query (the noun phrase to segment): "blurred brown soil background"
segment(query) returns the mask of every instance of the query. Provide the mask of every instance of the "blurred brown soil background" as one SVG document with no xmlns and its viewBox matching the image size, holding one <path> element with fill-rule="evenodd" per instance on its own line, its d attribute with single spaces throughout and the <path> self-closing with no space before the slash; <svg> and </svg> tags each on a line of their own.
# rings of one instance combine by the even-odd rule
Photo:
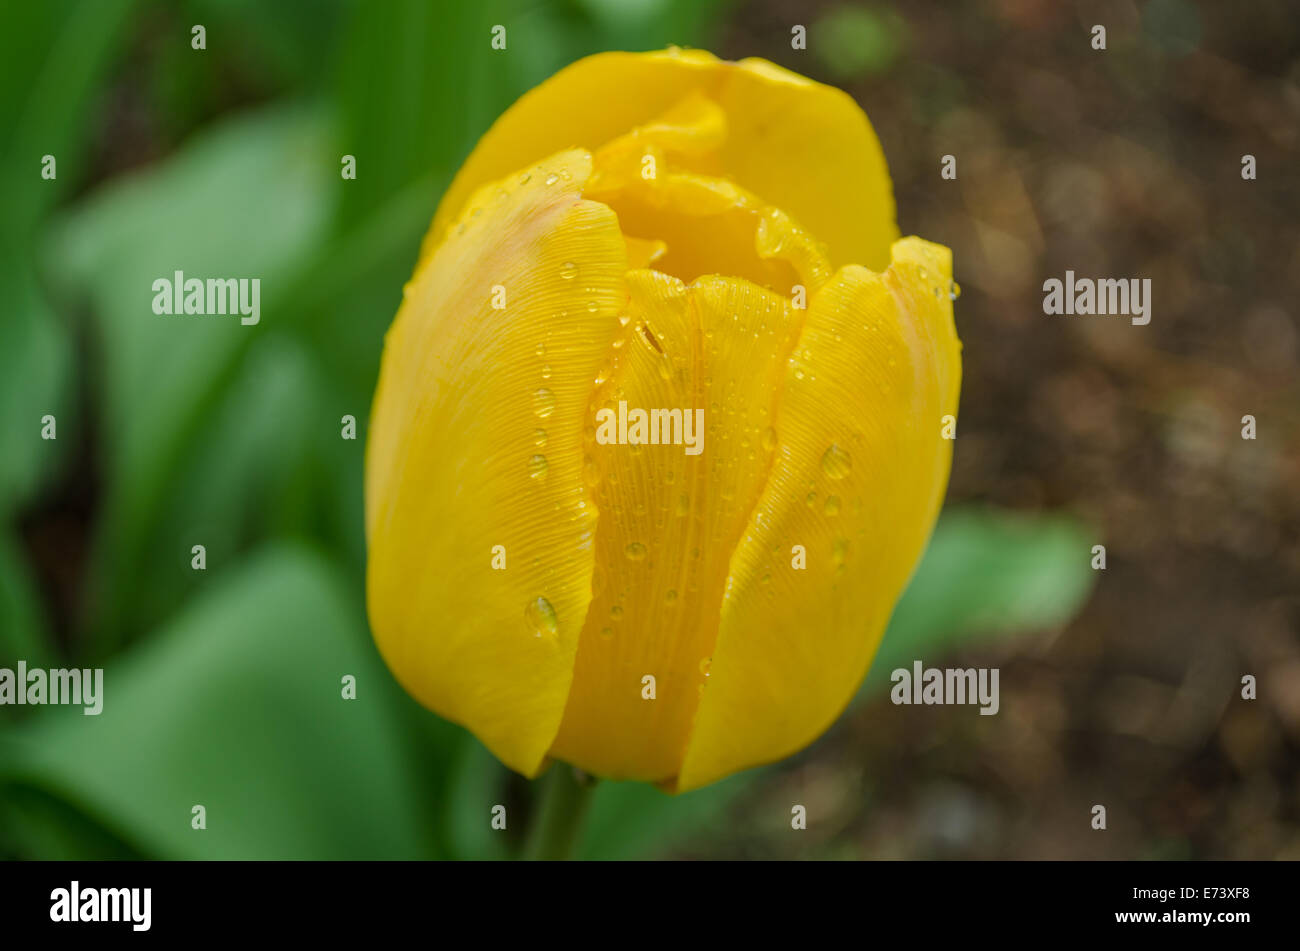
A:
<svg viewBox="0 0 1300 951">
<path fill-rule="evenodd" d="M 1062 2 L 1030 0 L 845 5 L 758 0 L 732 10 L 717 53 L 731 59 L 756 54 L 848 90 L 870 114 L 893 174 L 901 231 L 951 246 L 962 294 L 955 307 L 964 349 L 963 400 L 948 504 L 985 502 L 1021 510 L 1071 509 L 1094 526 L 1109 563 L 1083 613 L 1065 629 L 1028 641 L 970 650 L 944 663 L 1001 667 L 1001 713 L 983 718 L 971 707 L 894 707 L 885 696 L 859 709 L 753 793 L 743 814 L 772 816 L 769 828 L 738 823 L 700 844 L 702 855 L 789 856 L 789 802 L 804 802 L 811 818 L 800 853 L 808 857 L 1300 859 L 1300 344 L 1295 303 L 1300 287 L 1300 5 L 1284 2 Z M 1042 282 L 1069 269 L 1080 277 L 1151 278 L 1152 320 L 1044 316 Z M 808 51 L 790 49 L 791 25 L 808 26 Z M 1107 831 L 1090 829 L 1092 805 L 1107 806 Z M 1239 698 L 1245 673 L 1258 679 L 1257 701 Z M 1107 50 L 1090 47 L 1092 24 L 1107 26 Z M 957 181 L 939 177 L 944 154 L 957 157 Z M 1240 176 L 1244 154 L 1256 156 L 1258 180 Z M 1239 437 L 1246 413 L 1257 419 L 1256 441 Z"/>
</svg>

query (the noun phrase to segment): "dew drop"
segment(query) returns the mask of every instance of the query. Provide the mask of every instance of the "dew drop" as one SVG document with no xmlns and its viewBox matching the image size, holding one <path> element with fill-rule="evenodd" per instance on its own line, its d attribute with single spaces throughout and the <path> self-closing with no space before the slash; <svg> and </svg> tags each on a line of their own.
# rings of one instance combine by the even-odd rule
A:
<svg viewBox="0 0 1300 951">
<path fill-rule="evenodd" d="M 835 480 L 841 480 L 849 474 L 851 467 L 851 457 L 846 451 L 833 442 L 823 455 L 821 461 L 821 468 L 828 477 Z"/>
<path fill-rule="evenodd" d="M 536 637 L 546 636 L 554 638 L 558 635 L 558 622 L 554 608 L 545 598 L 539 596 L 528 603 L 524 611 L 525 619 Z"/>
<path fill-rule="evenodd" d="M 541 370 L 542 379 L 547 380 L 551 377 L 552 373 L 552 367 L 548 364 L 544 364 Z"/>
<path fill-rule="evenodd" d="M 548 472 L 548 463 L 546 457 L 540 454 L 535 454 L 528 461 L 528 469 L 530 477 L 536 481 L 544 481 Z"/>
<path fill-rule="evenodd" d="M 841 501 L 838 496 L 832 495 L 826 499 L 824 506 L 824 511 L 827 516 L 835 516 L 839 515 L 841 508 Z"/>
<path fill-rule="evenodd" d="M 625 551 L 625 555 L 629 560 L 638 561 L 644 558 L 646 554 L 646 550 L 645 546 L 638 542 L 633 542 L 626 546 Z"/>
<path fill-rule="evenodd" d="M 548 389 L 543 387 L 538 389 L 534 396 L 534 412 L 540 418 L 545 418 L 550 416 L 554 411 L 556 404 L 556 399 L 554 394 Z"/>
<path fill-rule="evenodd" d="M 560 270 L 560 277 L 564 280 L 571 280 L 577 276 L 578 268 L 574 262 L 569 261 L 562 264 Z"/>
<path fill-rule="evenodd" d="M 616 620 L 620 619 L 623 615 L 623 608 L 618 605 L 613 605 L 610 610 L 610 617 Z"/>
<path fill-rule="evenodd" d="M 525 173 L 520 177 L 519 182 L 521 184 L 527 184 L 531 179 L 531 173 Z"/>
<path fill-rule="evenodd" d="M 675 589 L 669 589 L 665 595 L 665 601 L 669 604 L 674 604 L 677 599 L 677 593 Z"/>
<path fill-rule="evenodd" d="M 559 177 L 556 173 L 551 173 L 545 180 L 545 185 L 553 185 L 559 181 Z"/>
<path fill-rule="evenodd" d="M 676 509 L 676 513 L 679 517 L 687 515 L 690 510 L 690 499 L 688 495 L 682 493 L 679 497 Z"/>
<path fill-rule="evenodd" d="M 596 313 L 599 309 L 599 305 L 597 301 L 592 300 L 587 302 L 586 308 L 589 313 Z"/>
<path fill-rule="evenodd" d="M 770 452 L 776 447 L 777 441 L 777 435 L 774 428 L 769 427 L 764 430 L 761 439 L 761 444 L 763 449 Z"/>
<path fill-rule="evenodd" d="M 847 539 L 837 539 L 834 543 L 832 553 L 833 562 L 837 566 L 843 566 L 847 559 L 849 547 L 849 543 Z"/>
<path fill-rule="evenodd" d="M 538 357 L 544 357 L 546 351 L 546 347 L 544 342 L 539 342 L 535 348 L 535 352 Z"/>
<path fill-rule="evenodd" d="M 710 674 L 711 664 L 711 657 L 705 657 L 699 662 L 698 669 L 703 677 L 708 678 Z"/>
<path fill-rule="evenodd" d="M 612 628 L 608 626 L 602 628 L 600 633 L 602 638 L 608 639 L 612 638 L 614 632 Z"/>
<path fill-rule="evenodd" d="M 961 296 L 961 287 L 956 281 L 950 281 L 949 294 L 950 300 L 955 301 Z"/>
</svg>

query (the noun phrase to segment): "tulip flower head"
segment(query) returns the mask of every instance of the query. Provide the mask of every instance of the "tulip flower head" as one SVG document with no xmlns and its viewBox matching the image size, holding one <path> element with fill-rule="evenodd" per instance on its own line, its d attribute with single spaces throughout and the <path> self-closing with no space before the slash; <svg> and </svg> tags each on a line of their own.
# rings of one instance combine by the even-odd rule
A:
<svg viewBox="0 0 1300 951">
<path fill-rule="evenodd" d="M 799 751 L 831 725 L 856 691 L 933 527 L 946 487 L 960 380 L 960 348 L 952 320 L 950 251 L 916 238 L 899 239 L 887 166 L 867 118 L 849 96 L 758 59 L 729 64 L 700 51 L 604 54 L 578 61 L 521 98 L 486 133 L 444 195 L 385 343 L 366 456 L 367 605 L 376 643 L 394 675 L 419 702 L 472 730 L 506 765 L 529 777 L 557 758 L 598 776 L 649 781 L 679 792 Z"/>
</svg>

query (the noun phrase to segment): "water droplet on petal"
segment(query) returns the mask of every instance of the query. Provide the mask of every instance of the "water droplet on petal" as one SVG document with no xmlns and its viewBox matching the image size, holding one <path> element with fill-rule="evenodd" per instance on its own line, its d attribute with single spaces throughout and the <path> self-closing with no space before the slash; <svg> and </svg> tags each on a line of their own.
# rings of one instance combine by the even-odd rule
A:
<svg viewBox="0 0 1300 951">
<path fill-rule="evenodd" d="M 532 456 L 528 461 L 528 469 L 530 477 L 536 481 L 544 481 L 548 472 L 548 462 L 544 455 L 537 454 Z"/>
<path fill-rule="evenodd" d="M 832 443 L 822 456 L 821 467 L 824 473 L 831 479 L 838 480 L 845 478 L 851 470 L 851 456 L 837 444 Z"/>
<path fill-rule="evenodd" d="M 545 184 L 549 186 L 554 184 L 559 181 L 559 175 L 552 173 L 545 180 Z"/>
<path fill-rule="evenodd" d="M 771 451 L 776 447 L 777 441 L 777 435 L 774 428 L 769 427 L 764 430 L 761 440 L 762 448 L 766 451 Z"/>
<path fill-rule="evenodd" d="M 558 635 L 558 622 L 554 608 L 544 597 L 538 597 L 528 603 L 524 611 L 525 619 L 535 636 L 539 637 L 546 636 L 554 638 Z"/>
<path fill-rule="evenodd" d="M 700 673 L 706 678 L 708 678 L 710 674 L 711 662 L 711 657 L 702 658 L 698 666 Z"/>
<path fill-rule="evenodd" d="M 824 506 L 824 511 L 827 516 L 836 516 L 840 513 L 841 507 L 841 501 L 838 496 L 832 495 L 826 499 Z"/>
<path fill-rule="evenodd" d="M 646 550 L 645 546 L 637 542 L 633 542 L 626 546 L 625 551 L 627 558 L 634 561 L 638 561 L 644 558 L 646 554 Z"/>
<path fill-rule="evenodd" d="M 560 277 L 564 280 L 571 280 L 577 276 L 578 268 L 574 262 L 569 261 L 562 264 L 560 270 Z"/>
<path fill-rule="evenodd" d="M 554 394 L 548 389 L 543 387 L 538 389 L 534 396 L 534 412 L 540 418 L 545 418 L 551 415 L 554 411 L 556 404 L 556 399 Z"/>
</svg>

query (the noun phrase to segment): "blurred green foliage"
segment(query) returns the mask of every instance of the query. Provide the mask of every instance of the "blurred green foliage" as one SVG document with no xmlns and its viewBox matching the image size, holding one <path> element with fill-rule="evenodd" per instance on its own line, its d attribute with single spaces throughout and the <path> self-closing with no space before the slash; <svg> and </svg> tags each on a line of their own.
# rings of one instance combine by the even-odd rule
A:
<svg viewBox="0 0 1300 951">
<path fill-rule="evenodd" d="M 63 0 L 4 6 L 0 16 L 0 122 L 7 131 L 0 161 L 0 279 L 7 292 L 0 371 L 0 664 L 110 666 L 107 704 L 98 718 L 74 708 L 0 708 L 0 857 L 329 858 L 508 857 L 519 840 L 518 819 L 504 836 L 489 830 L 489 806 L 519 796 L 521 787 L 470 735 L 415 706 L 384 668 L 366 631 L 361 452 L 382 340 L 440 193 L 478 136 L 511 100 L 569 61 L 597 50 L 706 44 L 715 6 L 691 0 L 460 3 L 218 0 Z M 1009 634 L 1059 624 L 1079 605 L 1089 581 L 1085 548 L 1073 523 L 960 512 L 945 519 L 886 640 L 877 667 L 978 634 Z M 675 799 L 641 784 L 602 784 L 579 854 L 618 859 L 656 854 L 725 810 L 761 769 Z M 148 321 L 152 279 L 174 272 L 262 277 L 262 323 Z M 80 559 L 39 513 L 89 510 L 89 553 Z M 487 43 L 492 24 L 508 24 L 510 56 L 497 55 Z M 190 831 L 190 807 L 204 804 L 210 835 Z M 357 702 L 338 702 L 342 675 L 357 677 Z M 190 571 L 190 546 L 207 546 L 208 571 Z M 43 415 L 58 416 L 58 440 L 38 438 Z M 343 415 L 358 419 L 357 442 L 338 438 Z M 357 180 L 340 179 L 340 156 L 357 156 Z M 190 49 L 192 23 L 207 27 L 207 49 Z M 40 178 L 43 155 L 57 157 L 57 179 Z M 50 574 L 72 574 L 72 588 L 51 588 Z"/>
</svg>

